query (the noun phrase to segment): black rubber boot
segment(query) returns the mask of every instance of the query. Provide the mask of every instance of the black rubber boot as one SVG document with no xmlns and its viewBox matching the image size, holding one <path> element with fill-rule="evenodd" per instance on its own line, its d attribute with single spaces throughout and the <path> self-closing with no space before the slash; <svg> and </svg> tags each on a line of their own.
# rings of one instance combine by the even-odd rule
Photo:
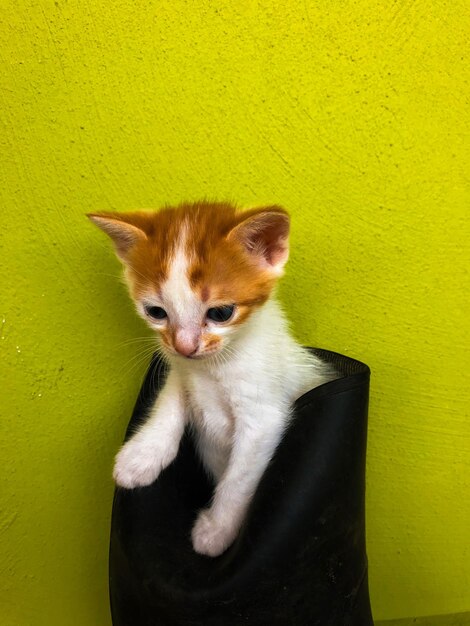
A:
<svg viewBox="0 0 470 626">
<path fill-rule="evenodd" d="M 292 421 L 259 485 L 238 538 L 224 554 L 214 559 L 196 554 L 191 547 L 190 532 L 198 511 L 208 503 L 213 489 L 198 461 L 189 434 L 184 436 L 177 458 L 150 487 L 132 490 L 116 489 L 113 508 L 110 553 L 110 593 L 113 626 L 369 626 L 373 624 L 369 599 L 365 542 L 364 503 L 369 367 L 357 361 L 328 351 L 314 350 L 318 355 L 334 364 L 342 377 L 308 392 L 296 402 Z M 166 367 L 157 359 L 152 362 L 128 428 L 128 436 L 142 419 L 164 380 Z"/>
</svg>

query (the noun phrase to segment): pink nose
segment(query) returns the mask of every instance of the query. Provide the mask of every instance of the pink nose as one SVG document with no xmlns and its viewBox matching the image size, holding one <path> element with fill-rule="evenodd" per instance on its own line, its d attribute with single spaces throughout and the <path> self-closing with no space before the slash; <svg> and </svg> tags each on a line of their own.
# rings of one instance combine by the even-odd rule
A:
<svg viewBox="0 0 470 626">
<path fill-rule="evenodd" d="M 174 347 L 177 352 L 184 356 L 189 357 L 193 355 L 197 351 L 198 347 L 198 338 L 192 334 L 185 333 L 184 331 L 181 331 L 176 334 L 174 342 Z"/>
</svg>

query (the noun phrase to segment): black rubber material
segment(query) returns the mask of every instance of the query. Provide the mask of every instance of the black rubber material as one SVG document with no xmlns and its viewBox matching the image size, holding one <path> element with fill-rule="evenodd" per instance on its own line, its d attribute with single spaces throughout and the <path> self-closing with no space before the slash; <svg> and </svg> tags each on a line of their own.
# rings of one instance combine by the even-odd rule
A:
<svg viewBox="0 0 470 626">
<path fill-rule="evenodd" d="M 373 625 L 368 592 L 364 513 L 367 413 L 370 370 L 366 365 L 347 357 L 323 350 L 314 350 L 318 355 L 334 364 L 343 377 L 312 390 L 297 400 L 292 421 L 259 485 L 238 539 L 222 556 L 214 559 L 197 555 L 191 547 L 190 531 L 198 510 L 209 502 L 213 488 L 196 458 L 190 435 L 185 434 L 177 458 L 150 487 L 132 490 L 116 489 L 113 508 L 110 553 L 110 591 L 113 626 L 369 626 Z M 138 399 L 127 433 L 128 438 L 154 399 L 165 377 L 165 365 L 154 358 Z"/>
</svg>

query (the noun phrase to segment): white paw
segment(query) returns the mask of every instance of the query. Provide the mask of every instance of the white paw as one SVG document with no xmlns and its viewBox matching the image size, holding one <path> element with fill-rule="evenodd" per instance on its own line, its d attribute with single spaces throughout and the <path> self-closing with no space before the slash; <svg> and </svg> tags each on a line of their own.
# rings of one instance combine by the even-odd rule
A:
<svg viewBox="0 0 470 626">
<path fill-rule="evenodd" d="M 135 438 L 128 441 L 122 448 L 116 457 L 113 473 L 113 478 L 118 486 L 130 489 L 149 485 L 154 482 L 162 470 L 175 458 L 177 449 L 169 445 L 167 449 L 153 442 L 147 442 Z"/>
<path fill-rule="evenodd" d="M 196 522 L 192 530 L 192 542 L 195 551 L 201 554 L 213 557 L 219 556 L 229 547 L 234 540 L 237 534 L 237 530 L 232 525 L 224 524 L 213 516 L 210 509 L 200 512 Z"/>
</svg>

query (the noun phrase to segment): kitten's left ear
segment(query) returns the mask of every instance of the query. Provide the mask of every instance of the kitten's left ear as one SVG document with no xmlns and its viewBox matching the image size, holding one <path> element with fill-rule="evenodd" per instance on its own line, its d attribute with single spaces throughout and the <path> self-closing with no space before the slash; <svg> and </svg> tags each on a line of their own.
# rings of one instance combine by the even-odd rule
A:
<svg viewBox="0 0 470 626">
<path fill-rule="evenodd" d="M 132 247 L 140 241 L 144 241 L 148 238 L 142 227 L 144 223 L 144 217 L 137 212 L 133 214 L 107 213 L 99 213 L 87 214 L 87 217 L 93 222 L 111 238 L 115 246 L 118 257 L 125 262 L 128 253 Z"/>
<path fill-rule="evenodd" d="M 281 275 L 284 266 L 288 259 L 289 253 L 288 241 L 290 225 L 289 215 L 281 206 L 270 206 L 246 211 L 240 215 L 242 221 L 229 232 L 227 239 L 236 240 L 243 245 L 247 252 L 255 258 L 261 266 L 272 271 L 276 274 Z"/>
</svg>

